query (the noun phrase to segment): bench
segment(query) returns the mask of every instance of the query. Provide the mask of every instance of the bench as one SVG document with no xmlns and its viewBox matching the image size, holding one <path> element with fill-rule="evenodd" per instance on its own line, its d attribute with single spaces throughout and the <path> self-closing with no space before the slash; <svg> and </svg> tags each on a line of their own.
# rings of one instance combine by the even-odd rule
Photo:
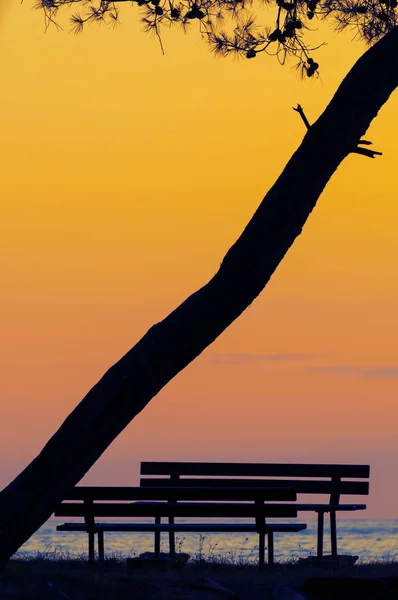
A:
<svg viewBox="0 0 398 600">
<path fill-rule="evenodd" d="M 94 562 L 94 535 L 98 535 L 98 561 L 104 561 L 104 532 L 154 532 L 155 539 L 154 548 L 155 557 L 160 555 L 160 533 L 168 532 L 172 541 L 170 548 L 171 554 L 175 553 L 174 536 L 176 532 L 257 532 L 259 536 L 259 566 L 264 565 L 265 545 L 265 535 L 268 535 L 268 561 L 273 564 L 274 556 L 273 532 L 297 532 L 307 528 L 305 523 L 267 523 L 265 518 L 297 518 L 297 510 L 295 505 L 296 493 L 292 487 L 274 488 L 247 488 L 243 486 L 224 488 L 208 486 L 171 487 L 153 486 L 149 488 L 141 487 L 75 487 L 53 513 L 57 517 L 83 517 L 84 522 L 69 522 L 57 526 L 58 531 L 79 531 L 88 533 L 88 562 Z M 96 517 L 127 517 L 132 518 L 153 517 L 155 522 L 97 522 Z M 219 523 L 220 518 L 251 519 L 250 523 Z M 219 520 L 205 523 L 192 522 L 191 518 L 206 518 Z M 174 521 L 179 516 L 191 521 L 184 523 Z M 160 522 L 163 517 L 168 519 L 167 523 Z M 284 501 L 289 504 L 277 504 Z"/>
<path fill-rule="evenodd" d="M 242 486 L 255 488 L 280 487 L 293 487 L 298 495 L 322 495 L 328 497 L 321 503 L 296 503 L 297 512 L 314 512 L 318 515 L 317 538 L 317 558 L 323 558 L 324 527 L 324 513 L 330 513 L 331 555 L 337 557 L 337 536 L 336 513 L 342 511 L 354 511 L 367 509 L 365 504 L 344 503 L 340 502 L 342 496 L 363 495 L 369 494 L 369 482 L 364 480 L 369 478 L 370 470 L 369 465 L 327 464 L 244 463 L 169 462 L 141 462 L 141 474 L 140 487 L 161 486 L 215 486 L 228 488 Z M 170 538 L 170 546 L 174 547 L 174 543 Z"/>
</svg>

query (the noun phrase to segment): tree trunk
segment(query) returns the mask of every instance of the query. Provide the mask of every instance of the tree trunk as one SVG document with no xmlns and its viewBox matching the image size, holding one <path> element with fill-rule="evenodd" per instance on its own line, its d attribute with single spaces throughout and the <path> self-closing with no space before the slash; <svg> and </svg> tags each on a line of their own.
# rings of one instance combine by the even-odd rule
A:
<svg viewBox="0 0 398 600">
<path fill-rule="evenodd" d="M 329 179 L 342 161 L 356 146 L 381 107 L 398 84 L 398 29 L 397 27 L 361 57 L 341 84 L 332 101 L 318 120 L 308 131 L 302 143 L 262 202 L 241 236 L 227 253 L 216 275 L 203 287 L 187 299 L 165 319 L 151 328 L 146 334 L 125 356 L 109 369 L 69 416 L 39 454 L 23 472 L 0 493 L 0 567 L 4 569 L 10 557 L 51 515 L 55 507 L 72 487 L 80 480 L 116 437 L 162 388 L 169 381 L 208 346 L 249 306 L 262 290 L 289 248 L 299 234 Z"/>
</svg>

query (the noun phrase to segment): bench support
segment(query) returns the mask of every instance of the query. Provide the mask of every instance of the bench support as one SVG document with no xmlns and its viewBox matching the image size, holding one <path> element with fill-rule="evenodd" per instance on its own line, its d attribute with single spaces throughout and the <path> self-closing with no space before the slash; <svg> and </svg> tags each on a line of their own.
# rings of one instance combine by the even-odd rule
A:
<svg viewBox="0 0 398 600">
<path fill-rule="evenodd" d="M 259 533 L 259 567 L 263 569 L 265 562 L 265 531 Z M 268 544 L 268 564 L 274 564 L 274 532 L 269 530 L 267 534 Z"/>
<path fill-rule="evenodd" d="M 269 530 L 268 535 L 268 563 L 273 565 L 274 561 L 274 532 Z"/>
<path fill-rule="evenodd" d="M 95 534 L 94 531 L 89 531 L 88 534 L 88 559 L 90 564 L 94 564 L 94 554 L 95 556 L 94 547 L 94 538 Z"/>
<path fill-rule="evenodd" d="M 97 534 L 98 536 L 98 561 L 103 563 L 104 559 L 104 534 L 103 530 L 99 530 Z"/>
<path fill-rule="evenodd" d="M 170 530 L 169 535 L 169 551 L 170 555 L 174 555 L 175 553 L 175 532 Z M 170 482 L 171 482 L 173 486 L 178 486 L 180 481 L 180 477 L 177 473 L 177 475 L 172 474 L 170 477 Z M 170 515 L 169 520 L 169 524 L 174 524 L 174 517 Z M 172 501 L 168 501 L 175 504 L 177 502 L 173 501 Z"/>
<path fill-rule="evenodd" d="M 337 557 L 337 543 L 336 520 L 336 512 L 332 510 L 330 513 L 330 522 L 331 544 L 331 551 L 332 557 Z M 332 485 L 336 487 L 332 492 L 330 496 L 330 504 L 339 504 L 340 500 L 339 486 L 341 485 L 341 476 L 333 476 L 332 479 Z"/>
<path fill-rule="evenodd" d="M 154 553 L 155 557 L 159 557 L 160 553 L 160 535 L 161 535 L 159 530 L 155 530 L 154 537 Z M 161 522 L 161 517 L 157 516 L 155 518 L 155 524 L 160 524 Z"/>
<path fill-rule="evenodd" d="M 318 523 L 317 544 L 317 558 L 322 558 L 323 554 L 323 546 L 324 524 L 324 513 L 321 509 L 318 512 Z"/>
<path fill-rule="evenodd" d="M 260 569 L 264 567 L 265 559 L 265 533 L 263 532 L 259 532 L 259 567 Z"/>
<path fill-rule="evenodd" d="M 331 553 L 333 557 L 337 557 L 337 541 L 336 520 L 336 512 L 331 510 L 330 515 L 330 522 L 331 544 Z"/>
<path fill-rule="evenodd" d="M 169 551 L 170 555 L 175 555 L 176 551 L 175 550 L 175 536 L 174 531 L 170 531 L 169 534 Z M 170 516 L 169 519 L 169 524 L 174 524 L 174 517 Z"/>
</svg>

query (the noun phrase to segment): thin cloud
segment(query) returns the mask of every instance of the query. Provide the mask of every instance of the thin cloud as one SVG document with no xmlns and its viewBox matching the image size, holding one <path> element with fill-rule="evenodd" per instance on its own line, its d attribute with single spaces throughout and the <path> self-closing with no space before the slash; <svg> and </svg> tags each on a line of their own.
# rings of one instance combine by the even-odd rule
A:
<svg viewBox="0 0 398 600">
<path fill-rule="evenodd" d="M 391 378 L 398 377 L 398 367 L 385 367 L 383 368 L 373 368 L 363 369 L 363 376 L 368 377 L 372 377 Z"/>
<path fill-rule="evenodd" d="M 210 363 L 217 364 L 237 364 L 267 361 L 300 361 L 311 360 L 314 356 L 313 354 L 299 353 L 274 353 L 270 354 L 230 353 L 207 353 L 205 356 Z"/>
<path fill-rule="evenodd" d="M 349 375 L 357 375 L 361 374 L 362 370 L 361 368 L 345 365 L 332 365 L 334 366 L 327 365 L 329 366 L 308 367 L 307 370 L 309 371 L 323 373 L 333 373 Z"/>
<path fill-rule="evenodd" d="M 326 373 L 333 373 L 351 376 L 374 378 L 394 378 L 398 377 L 398 367 L 359 367 L 347 365 L 334 365 L 336 366 L 331 366 L 309 367 L 307 370 L 315 372 Z"/>
</svg>

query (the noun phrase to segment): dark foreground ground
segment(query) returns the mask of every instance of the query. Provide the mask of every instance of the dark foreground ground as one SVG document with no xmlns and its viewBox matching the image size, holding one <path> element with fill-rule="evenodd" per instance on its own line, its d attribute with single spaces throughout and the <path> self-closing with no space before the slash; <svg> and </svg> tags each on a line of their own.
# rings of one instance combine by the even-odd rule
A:
<svg viewBox="0 0 398 600">
<path fill-rule="evenodd" d="M 254 566 L 234 566 L 222 564 L 187 564 L 184 568 L 162 571 L 149 567 L 145 570 L 130 570 L 123 561 L 109 560 L 102 567 L 96 566 L 90 568 L 83 560 L 55 560 L 32 559 L 20 561 L 12 561 L 0 580 L 0 600 L 179 600 L 222 600 L 228 598 L 238 598 L 242 600 L 301 600 L 301 596 L 307 600 L 398 600 L 398 563 L 372 563 L 342 568 L 330 567 L 301 566 L 296 564 L 278 564 L 260 571 Z M 227 590 L 210 589 L 214 582 Z"/>
</svg>

